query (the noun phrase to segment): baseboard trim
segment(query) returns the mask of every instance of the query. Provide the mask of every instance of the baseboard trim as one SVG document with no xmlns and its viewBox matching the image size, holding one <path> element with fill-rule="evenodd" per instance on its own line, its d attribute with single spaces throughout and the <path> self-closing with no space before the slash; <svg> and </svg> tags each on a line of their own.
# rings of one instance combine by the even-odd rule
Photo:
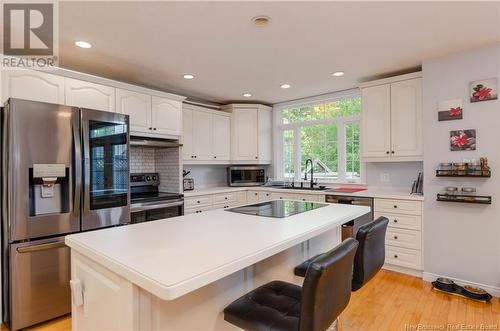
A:
<svg viewBox="0 0 500 331">
<path fill-rule="evenodd" d="M 457 284 L 462 286 L 467 285 L 478 287 L 479 287 L 485 290 L 495 297 L 500 297 L 500 287 L 497 287 L 468 281 L 448 276 L 444 275 L 440 275 L 427 272 L 423 272 L 423 280 L 429 282 L 435 281 L 437 278 L 441 277 L 448 278 L 452 280 L 457 283 Z"/>
<path fill-rule="evenodd" d="M 394 271 L 416 277 L 421 278 L 422 278 L 422 272 L 421 270 L 411 269 L 410 268 L 393 265 L 388 264 L 384 264 L 382 268 L 386 270 Z"/>
</svg>

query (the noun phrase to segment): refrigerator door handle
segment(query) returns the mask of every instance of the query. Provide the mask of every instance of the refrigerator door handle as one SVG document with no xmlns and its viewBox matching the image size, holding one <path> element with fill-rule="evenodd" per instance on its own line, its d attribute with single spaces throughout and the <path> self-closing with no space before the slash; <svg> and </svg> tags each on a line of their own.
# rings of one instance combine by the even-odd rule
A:
<svg viewBox="0 0 500 331">
<path fill-rule="evenodd" d="M 53 242 L 36 245 L 32 246 L 18 247 L 17 250 L 18 253 L 29 253 L 42 251 L 66 247 L 65 242 L 63 241 L 56 241 L 58 242 Z"/>
<path fill-rule="evenodd" d="M 82 165 L 81 148 L 80 131 L 77 125 L 73 124 L 73 137 L 74 149 L 75 157 L 73 166 L 75 170 L 74 172 L 73 185 L 73 190 L 74 190 L 73 194 L 74 198 L 73 205 L 73 215 L 76 217 L 80 217 L 81 186 L 82 182 Z"/>
</svg>

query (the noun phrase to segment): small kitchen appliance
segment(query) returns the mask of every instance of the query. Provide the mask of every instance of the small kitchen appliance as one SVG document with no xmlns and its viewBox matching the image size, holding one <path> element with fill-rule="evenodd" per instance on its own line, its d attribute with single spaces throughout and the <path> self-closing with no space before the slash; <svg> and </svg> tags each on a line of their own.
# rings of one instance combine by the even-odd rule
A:
<svg viewBox="0 0 500 331">
<path fill-rule="evenodd" d="M 135 173 L 130 175 L 131 195 L 131 223 L 138 223 L 151 221 L 174 217 L 183 215 L 183 208 L 184 202 L 183 195 L 178 193 L 164 192 L 159 191 L 160 177 L 158 173 Z"/>
<path fill-rule="evenodd" d="M 189 175 L 190 171 L 187 171 L 183 170 L 183 190 L 185 191 L 189 191 L 194 190 L 194 179 L 192 178 L 186 178 L 187 175 Z"/>
<path fill-rule="evenodd" d="M 266 171 L 264 167 L 256 166 L 237 166 L 233 167 L 228 167 L 227 174 L 228 186 L 238 186 L 242 187 L 247 186 L 260 186 L 266 184 Z"/>
</svg>

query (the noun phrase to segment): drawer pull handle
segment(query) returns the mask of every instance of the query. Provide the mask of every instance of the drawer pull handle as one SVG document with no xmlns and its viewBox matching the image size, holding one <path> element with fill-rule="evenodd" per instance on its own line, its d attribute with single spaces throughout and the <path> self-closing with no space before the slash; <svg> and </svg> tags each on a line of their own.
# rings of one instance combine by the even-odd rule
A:
<svg viewBox="0 0 500 331">
<path fill-rule="evenodd" d="M 397 260 L 398 256 L 399 255 L 394 255 L 394 259 L 395 257 Z"/>
<path fill-rule="evenodd" d="M 397 240 L 399 238 L 396 236 L 394 236 L 394 239 Z"/>
<path fill-rule="evenodd" d="M 393 219 L 395 220 L 392 222 L 397 223 L 398 223 L 398 220 L 397 219 Z"/>
</svg>

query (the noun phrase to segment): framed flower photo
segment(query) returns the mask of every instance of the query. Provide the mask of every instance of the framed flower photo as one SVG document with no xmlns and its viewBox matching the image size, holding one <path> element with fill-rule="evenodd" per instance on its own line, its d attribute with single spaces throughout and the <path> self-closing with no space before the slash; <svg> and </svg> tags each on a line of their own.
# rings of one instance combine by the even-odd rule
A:
<svg viewBox="0 0 500 331">
<path fill-rule="evenodd" d="M 496 100 L 498 96 L 497 81 L 496 77 L 491 79 L 482 80 L 478 81 L 474 81 L 470 83 L 470 102 L 478 102 L 492 100 Z"/>
<path fill-rule="evenodd" d="M 439 102 L 438 107 L 438 121 L 458 120 L 463 118 L 463 108 L 462 103 L 463 105 L 462 99 L 457 99 L 453 100 L 450 100 Z"/>
<path fill-rule="evenodd" d="M 476 150 L 476 129 L 469 129 L 467 130 L 456 130 L 450 132 L 450 147 L 451 151 L 471 151 Z"/>
</svg>

